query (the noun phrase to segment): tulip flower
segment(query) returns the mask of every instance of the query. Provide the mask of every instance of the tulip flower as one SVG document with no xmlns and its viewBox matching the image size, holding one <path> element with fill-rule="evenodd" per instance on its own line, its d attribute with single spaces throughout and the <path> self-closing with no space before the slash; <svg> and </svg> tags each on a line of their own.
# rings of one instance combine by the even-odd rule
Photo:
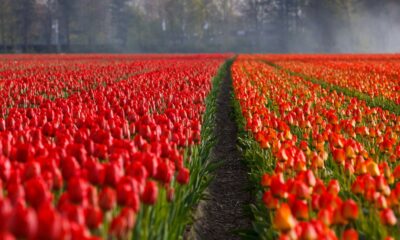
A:
<svg viewBox="0 0 400 240">
<path fill-rule="evenodd" d="M 177 180 L 180 184 L 188 184 L 189 182 L 190 173 L 188 169 L 184 168 L 180 168 L 178 173 Z"/>
<path fill-rule="evenodd" d="M 397 219 L 392 209 L 388 208 L 383 210 L 380 212 L 380 217 L 381 221 L 384 225 L 388 225 L 393 226 L 397 223 Z"/>
<path fill-rule="evenodd" d="M 343 234 L 342 239 L 345 240 L 358 240 L 359 238 L 358 232 L 356 230 L 352 229 L 348 229 L 343 232 Z"/>
<path fill-rule="evenodd" d="M 117 199 L 115 191 L 111 188 L 110 187 L 106 187 L 104 188 L 103 188 L 99 196 L 99 205 L 103 211 L 108 211 L 112 209 L 116 206 L 116 203 Z"/>
<path fill-rule="evenodd" d="M 153 181 L 148 181 L 146 184 L 144 191 L 142 194 L 141 198 L 143 202 L 144 203 L 150 205 L 156 204 L 155 203 L 157 199 L 158 191 L 158 189 L 157 184 Z"/>
<path fill-rule="evenodd" d="M 342 213 L 343 217 L 349 220 L 353 220 L 357 219 L 358 215 L 358 208 L 357 203 L 350 199 L 343 202 L 342 207 Z"/>
<path fill-rule="evenodd" d="M 273 197 L 270 191 L 266 191 L 263 195 L 262 199 L 265 205 L 268 209 L 275 209 L 277 208 L 279 204 L 279 200 L 277 198 Z"/>
<path fill-rule="evenodd" d="M 274 227 L 280 231 L 287 231 L 295 227 L 296 223 L 296 220 L 292 214 L 292 213 L 289 206 L 286 204 L 281 204 L 280 208 L 279 206 L 275 214 L 273 221 Z"/>
<path fill-rule="evenodd" d="M 10 229 L 14 236 L 18 238 L 32 239 L 36 236 L 38 228 L 38 221 L 36 212 L 33 209 L 24 207 L 20 204 L 16 204 L 18 205 L 13 209 L 13 212 L 10 219 Z"/>
</svg>

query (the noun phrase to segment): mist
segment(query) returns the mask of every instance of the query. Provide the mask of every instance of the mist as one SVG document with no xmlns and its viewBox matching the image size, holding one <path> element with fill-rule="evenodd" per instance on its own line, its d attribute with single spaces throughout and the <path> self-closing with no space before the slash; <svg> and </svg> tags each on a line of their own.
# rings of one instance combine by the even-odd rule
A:
<svg viewBox="0 0 400 240">
<path fill-rule="evenodd" d="M 355 9 L 347 10 L 352 12 L 350 12 L 347 26 L 339 24 L 333 25 L 335 34 L 334 33 L 335 50 L 338 52 L 354 52 L 377 53 L 383 53 L 400 52 L 400 7 L 398 3 L 393 2 L 385 5 L 368 7 L 369 5 Z"/>
<path fill-rule="evenodd" d="M 323 53 L 383 53 L 400 52 L 400 1 L 394 0 L 217 0 L 0 0 L 0 52 L 99 52 L 122 53 L 177 53 L 208 52 Z"/>
</svg>

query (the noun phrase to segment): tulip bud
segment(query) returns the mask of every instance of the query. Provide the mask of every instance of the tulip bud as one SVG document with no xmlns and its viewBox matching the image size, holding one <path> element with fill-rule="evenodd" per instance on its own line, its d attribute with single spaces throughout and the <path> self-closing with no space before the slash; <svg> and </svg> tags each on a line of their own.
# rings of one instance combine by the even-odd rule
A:
<svg viewBox="0 0 400 240">
<path fill-rule="evenodd" d="M 344 164 L 344 163 L 346 159 L 346 154 L 344 150 L 339 148 L 340 149 L 334 149 L 332 152 L 333 158 L 336 162 L 340 164 Z"/>
<path fill-rule="evenodd" d="M 103 211 L 108 211 L 112 209 L 116 206 L 116 195 L 115 191 L 111 188 L 109 187 L 105 187 L 101 192 L 99 198 L 99 205 Z"/>
<path fill-rule="evenodd" d="M 325 226 L 329 227 L 332 223 L 333 219 L 333 212 L 332 210 L 328 208 L 329 209 L 321 209 L 318 213 L 317 219 L 322 222 Z"/>
<path fill-rule="evenodd" d="M 175 196 L 175 189 L 171 187 L 168 187 L 167 190 L 167 200 L 168 202 L 172 202 L 174 200 Z"/>
<path fill-rule="evenodd" d="M 2 199 L 0 196 L 0 219 L 3 221 L 0 221 L 0 232 L 2 232 L 8 230 L 8 226 L 11 214 L 12 214 L 12 207 L 11 202 L 6 198 L 7 199 Z"/>
<path fill-rule="evenodd" d="M 45 183 L 41 180 L 37 178 L 35 178 L 26 182 L 25 187 L 25 193 L 26 201 L 29 203 L 36 209 L 42 204 L 45 203 L 51 199 L 50 193 Z"/>
<path fill-rule="evenodd" d="M 346 157 L 349 158 L 355 158 L 356 156 L 355 150 L 351 145 L 347 145 L 346 147 L 345 145 L 345 149 Z"/>
<path fill-rule="evenodd" d="M 78 204 L 82 202 L 83 200 L 87 198 L 88 190 L 88 183 L 82 178 L 78 177 L 74 177 L 70 179 L 68 183 L 68 189 L 69 199 L 73 202 Z"/>
<path fill-rule="evenodd" d="M 358 232 L 356 230 L 352 229 L 348 229 L 344 231 L 343 234 L 342 240 L 357 240 L 359 239 Z"/>
<path fill-rule="evenodd" d="M 273 176 L 271 180 L 271 184 L 270 189 L 271 192 L 274 197 L 284 198 L 286 194 L 287 188 L 287 187 L 281 174 L 278 176 Z"/>
<path fill-rule="evenodd" d="M 114 237 L 116 239 L 125 239 L 128 237 L 126 236 L 128 229 L 127 222 L 123 217 L 119 216 L 116 216 L 111 222 L 109 229 L 109 235 Z"/>
<path fill-rule="evenodd" d="M 358 215 L 358 208 L 357 203 L 350 199 L 343 202 L 342 207 L 342 213 L 343 217 L 350 220 L 354 220 L 357 219 Z"/>
<path fill-rule="evenodd" d="M 118 186 L 117 185 L 117 184 L 123 175 L 123 170 L 118 164 L 114 163 L 110 163 L 106 165 L 105 170 L 105 178 L 104 183 L 109 186 L 114 187 Z"/>
<path fill-rule="evenodd" d="M 144 191 L 141 198 L 144 204 L 152 205 L 156 202 L 158 193 L 158 189 L 157 184 L 153 181 L 148 181 L 146 184 Z"/>
<path fill-rule="evenodd" d="M 307 202 L 306 202 L 302 200 L 296 199 L 294 203 L 292 209 L 292 211 L 297 219 L 300 219 L 305 220 L 309 218 L 309 214 Z"/>
<path fill-rule="evenodd" d="M 373 161 L 369 161 L 367 164 L 367 172 L 372 176 L 374 177 L 380 175 L 380 172 L 378 164 L 377 164 Z"/>
<path fill-rule="evenodd" d="M 274 227 L 280 231 L 282 231 L 284 232 L 294 228 L 296 224 L 296 220 L 293 216 L 289 206 L 285 203 L 283 203 L 277 210 L 277 211 L 273 220 Z"/>
<path fill-rule="evenodd" d="M 32 158 L 34 154 L 34 150 L 32 146 L 28 144 L 21 144 L 17 147 L 16 156 L 16 160 L 20 162 L 26 162 Z"/>
<path fill-rule="evenodd" d="M 90 206 L 86 209 L 85 210 L 85 222 L 89 229 L 96 229 L 101 225 L 103 218 L 103 214 L 101 210 L 96 207 Z"/>
<path fill-rule="evenodd" d="M 380 217 L 381 221 L 384 225 L 388 225 L 393 226 L 397 223 L 397 219 L 392 209 L 388 208 L 383 210 L 380 212 Z"/>
<path fill-rule="evenodd" d="M 269 187 L 271 184 L 271 176 L 269 174 L 265 173 L 266 174 L 263 174 L 261 181 L 261 186 L 265 187 Z"/>
<path fill-rule="evenodd" d="M 277 208 L 279 204 L 279 200 L 273 197 L 270 191 L 266 191 L 263 195 L 262 199 L 265 205 L 268 209 L 275 209 Z"/>
<path fill-rule="evenodd" d="M 189 183 L 190 173 L 188 169 L 186 168 L 181 168 L 178 173 L 177 180 L 180 184 L 187 184 Z"/>
<path fill-rule="evenodd" d="M 155 180 L 156 179 L 164 183 L 170 183 L 172 179 L 173 175 L 173 173 L 171 169 L 168 165 L 166 161 L 161 161 L 158 165 L 157 171 L 157 175 L 155 176 Z"/>
<path fill-rule="evenodd" d="M 36 236 L 38 225 L 36 212 L 32 209 L 30 208 L 26 208 L 20 204 L 17 204 L 17 205 L 14 209 L 13 213 L 10 220 L 10 228 L 15 237 L 19 238 L 28 239 L 32 239 Z"/>
<path fill-rule="evenodd" d="M 340 189 L 340 185 L 338 181 L 334 179 L 331 179 L 333 180 L 329 180 L 331 181 L 329 182 L 327 191 L 334 195 L 337 195 L 339 193 Z"/>
<path fill-rule="evenodd" d="M 39 226 L 38 233 L 38 239 L 60 239 L 62 234 L 62 219 L 55 209 L 52 208 L 51 205 L 45 205 L 42 205 L 38 211 L 38 228 Z"/>
<path fill-rule="evenodd" d="M 318 239 L 318 235 L 316 230 L 312 223 L 305 222 L 303 223 L 302 224 L 302 229 L 300 237 L 301 240 L 314 240 Z"/>
</svg>

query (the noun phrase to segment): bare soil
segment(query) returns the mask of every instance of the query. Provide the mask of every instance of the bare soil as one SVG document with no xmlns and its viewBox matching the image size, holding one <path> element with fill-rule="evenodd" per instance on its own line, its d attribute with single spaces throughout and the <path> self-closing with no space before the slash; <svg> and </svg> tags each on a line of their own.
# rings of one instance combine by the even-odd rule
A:
<svg viewBox="0 0 400 240">
<path fill-rule="evenodd" d="M 217 101 L 217 111 L 216 115 L 217 119 L 215 131 L 218 139 L 215 147 L 211 155 L 211 161 L 223 163 L 216 171 L 214 178 L 208 189 L 208 193 L 209 199 L 201 202 L 198 207 L 195 217 L 195 222 L 190 232 L 186 238 L 193 239 L 205 239 L 209 240 L 218 239 L 240 239 L 234 231 L 252 228 L 250 217 L 244 212 L 244 207 L 251 203 L 251 195 L 246 189 L 248 186 L 247 169 L 241 161 L 241 155 L 237 148 L 237 126 L 234 120 L 231 116 L 233 116 L 233 108 L 231 104 L 232 88 L 232 82 L 229 74 L 221 83 L 219 95 Z"/>
</svg>

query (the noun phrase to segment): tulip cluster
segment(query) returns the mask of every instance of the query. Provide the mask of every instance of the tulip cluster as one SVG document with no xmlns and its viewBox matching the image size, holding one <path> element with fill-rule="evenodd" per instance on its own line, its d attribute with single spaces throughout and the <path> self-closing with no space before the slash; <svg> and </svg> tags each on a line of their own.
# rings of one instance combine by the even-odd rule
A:
<svg viewBox="0 0 400 240">
<path fill-rule="evenodd" d="M 244 56 L 242 61 L 235 62 L 232 69 L 233 82 L 236 97 L 239 102 L 245 122 L 245 128 L 254 138 L 269 159 L 262 160 L 254 174 L 260 177 L 263 194 L 262 199 L 265 207 L 275 214 L 270 219 L 282 239 L 335 239 L 335 235 L 348 239 L 357 239 L 358 235 L 367 235 L 379 238 L 398 234 L 397 218 L 400 214 L 398 201 L 400 197 L 397 190 L 400 186 L 397 182 L 399 169 L 397 167 L 400 127 L 400 118 L 394 114 L 379 108 L 370 107 L 364 102 L 324 88 L 298 76 L 292 76 L 285 71 L 274 68 L 260 61 Z M 266 173 L 259 175 L 259 169 L 263 169 Z M 370 217 L 365 217 L 358 212 L 367 213 Z"/>
<path fill-rule="evenodd" d="M 291 61 L 279 61 L 279 57 L 272 60 L 277 64 L 284 68 L 294 72 L 299 73 L 322 80 L 334 85 L 367 94 L 373 98 L 382 97 L 393 101 L 398 105 L 400 105 L 400 70 L 400 58 L 381 59 L 377 58 L 369 59 L 365 59 L 363 56 L 352 60 L 340 59 L 331 60 L 323 59 L 315 59 L 313 60 L 307 59 Z"/>
<path fill-rule="evenodd" d="M 104 61 L 104 58 L 85 59 L 77 60 L 68 57 L 56 60 L 44 58 L 29 60 L 19 59 L 17 63 L 0 71 L 0 88 L 2 89 L 0 97 L 0 110 L 4 115 L 6 110 L 4 107 L 12 108 L 13 107 L 37 107 L 46 100 L 54 100 L 58 98 L 68 98 L 71 94 L 86 90 L 94 90 L 100 86 L 105 86 L 122 80 L 135 75 L 167 68 L 172 66 L 173 62 L 163 59 L 149 60 L 127 59 L 125 60 L 113 59 L 115 61 Z"/>
<path fill-rule="evenodd" d="M 157 57 L 95 56 L 91 58 L 55 57 L 39 57 L 35 64 L 23 56 L 15 61 L 17 66 L 4 64 L 0 82 L 0 239 L 93 239 L 109 236 L 120 239 L 130 238 L 135 227 L 136 237 L 141 237 L 141 231 L 155 230 L 161 219 L 165 219 L 170 207 L 177 213 L 180 206 L 164 205 L 164 209 L 147 214 L 150 208 L 161 201 L 172 204 L 175 198 L 175 190 L 184 191 L 190 180 L 190 169 L 191 149 L 201 143 L 202 116 L 205 111 L 205 99 L 211 88 L 211 80 L 227 55 L 205 55 L 190 58 L 186 56 Z M 145 225 L 146 218 L 153 217 L 150 225 Z M 155 222 L 153 214 L 160 217 Z"/>
</svg>

